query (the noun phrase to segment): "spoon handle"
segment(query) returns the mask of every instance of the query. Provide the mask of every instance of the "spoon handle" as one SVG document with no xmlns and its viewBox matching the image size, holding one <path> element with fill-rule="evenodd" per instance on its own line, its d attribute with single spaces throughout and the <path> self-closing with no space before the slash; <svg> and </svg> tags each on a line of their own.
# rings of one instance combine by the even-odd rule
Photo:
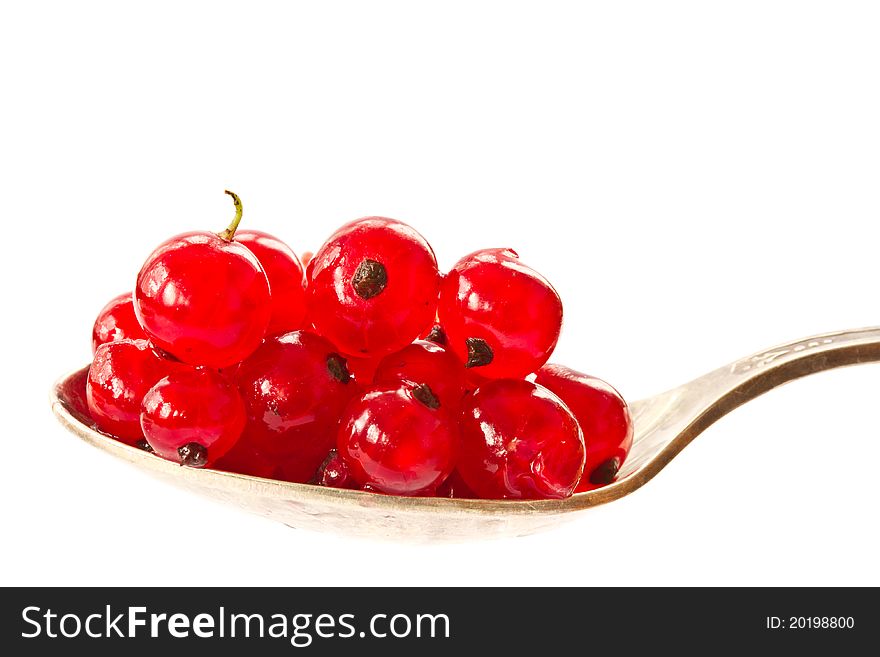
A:
<svg viewBox="0 0 880 657">
<path fill-rule="evenodd" d="M 714 385 L 717 394 L 734 393 L 743 398 L 742 403 L 786 382 L 811 374 L 839 367 L 880 361 L 880 327 L 864 328 L 824 334 L 778 346 L 743 359 L 700 378 L 688 385 Z"/>
<path fill-rule="evenodd" d="M 633 404 L 632 409 L 635 425 L 635 442 L 641 442 L 644 449 L 637 450 L 646 457 L 627 460 L 621 472 L 622 477 L 634 472 L 654 454 L 660 453 L 657 471 L 686 445 L 709 426 L 741 405 L 780 385 L 804 376 L 839 367 L 880 361 L 880 327 L 828 333 L 780 345 L 747 357 L 713 371 L 679 387 L 647 400 Z"/>
</svg>

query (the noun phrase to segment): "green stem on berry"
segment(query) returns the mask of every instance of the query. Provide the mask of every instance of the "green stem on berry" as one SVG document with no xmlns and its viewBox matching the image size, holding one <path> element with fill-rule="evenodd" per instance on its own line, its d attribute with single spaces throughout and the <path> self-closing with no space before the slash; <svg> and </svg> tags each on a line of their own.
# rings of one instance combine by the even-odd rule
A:
<svg viewBox="0 0 880 657">
<path fill-rule="evenodd" d="M 228 190 L 224 190 L 224 193 L 232 197 L 235 209 L 235 217 L 226 229 L 218 234 L 220 238 L 226 241 L 232 241 L 242 218 L 243 210 L 241 201 L 238 195 L 233 192 Z"/>
</svg>

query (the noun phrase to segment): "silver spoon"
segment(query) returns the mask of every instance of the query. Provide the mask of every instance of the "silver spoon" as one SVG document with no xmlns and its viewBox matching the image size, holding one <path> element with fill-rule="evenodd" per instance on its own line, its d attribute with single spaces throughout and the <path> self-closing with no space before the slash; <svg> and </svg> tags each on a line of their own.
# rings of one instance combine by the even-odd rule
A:
<svg viewBox="0 0 880 657">
<path fill-rule="evenodd" d="M 395 539 L 404 538 L 421 542 L 452 541 L 534 533 L 573 518 L 577 512 L 627 496 L 650 480 L 690 442 L 719 418 L 767 391 L 799 377 L 842 366 L 880 361 L 880 327 L 825 334 L 775 347 L 740 360 L 669 391 L 631 404 L 635 429 L 632 449 L 614 484 L 564 500 L 510 501 L 399 497 L 276 481 L 219 471 L 184 468 L 139 449 L 125 445 L 95 430 L 85 410 L 84 391 L 87 366 L 59 380 L 51 390 L 52 410 L 64 426 L 86 442 L 174 484 L 282 522 L 293 527 L 336 531 L 345 534 Z"/>
</svg>

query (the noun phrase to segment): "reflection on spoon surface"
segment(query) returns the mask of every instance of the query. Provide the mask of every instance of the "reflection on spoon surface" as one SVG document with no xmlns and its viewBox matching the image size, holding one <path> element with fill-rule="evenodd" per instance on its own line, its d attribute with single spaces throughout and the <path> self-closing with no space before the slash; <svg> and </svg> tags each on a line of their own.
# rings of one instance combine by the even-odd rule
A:
<svg viewBox="0 0 880 657">
<path fill-rule="evenodd" d="M 533 533 L 576 517 L 575 512 L 615 500 L 643 486 L 689 443 L 715 421 L 746 402 L 789 381 L 831 368 L 880 361 L 880 327 L 824 334 L 772 348 L 740 360 L 669 391 L 630 404 L 635 427 L 632 449 L 614 484 L 562 500 L 512 501 L 400 497 L 277 481 L 220 471 L 185 468 L 120 442 L 95 430 L 85 407 L 85 382 L 88 366 L 58 380 L 51 393 L 52 409 L 63 425 L 86 442 L 174 484 L 288 524 L 293 527 L 333 531 L 343 534 L 424 542 L 455 541 Z"/>
</svg>

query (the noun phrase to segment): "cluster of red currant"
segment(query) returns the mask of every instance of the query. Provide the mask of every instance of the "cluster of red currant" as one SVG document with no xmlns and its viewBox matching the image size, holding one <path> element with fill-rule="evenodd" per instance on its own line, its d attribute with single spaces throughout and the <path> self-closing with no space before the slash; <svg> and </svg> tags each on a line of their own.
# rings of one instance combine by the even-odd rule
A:
<svg viewBox="0 0 880 657">
<path fill-rule="evenodd" d="M 403 495 L 525 499 L 561 498 L 613 482 L 632 443 L 632 424 L 625 401 L 608 383 L 561 366 L 545 364 L 558 342 L 563 308 L 556 290 L 509 249 L 485 249 L 462 258 L 449 273 L 441 276 L 432 248 L 418 232 L 402 222 L 380 217 L 361 218 L 342 227 L 304 264 L 284 242 L 259 231 L 237 231 L 242 209 L 238 197 L 228 192 L 236 204 L 236 218 L 223 233 L 193 232 L 173 237 L 153 251 L 138 274 L 134 293 L 118 296 L 100 312 L 93 329 L 94 356 L 86 387 L 88 408 L 98 430 L 186 466 L 212 468 L 282 480 Z"/>
</svg>

